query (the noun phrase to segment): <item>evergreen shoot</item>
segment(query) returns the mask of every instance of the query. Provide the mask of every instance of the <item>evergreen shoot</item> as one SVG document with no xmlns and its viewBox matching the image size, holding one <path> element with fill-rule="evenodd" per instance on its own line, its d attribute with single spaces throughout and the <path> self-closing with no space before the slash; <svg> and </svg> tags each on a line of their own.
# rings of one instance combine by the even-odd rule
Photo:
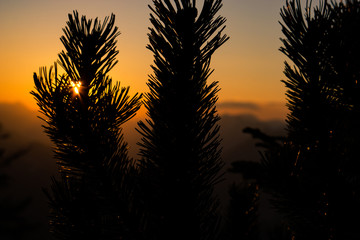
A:
<svg viewBox="0 0 360 240">
<path fill-rule="evenodd" d="M 299 0 L 289 0 L 281 10 L 282 24 L 282 30 L 285 37 L 282 41 L 284 45 L 280 50 L 291 60 L 294 66 L 286 62 L 284 72 L 287 78 L 284 82 L 287 89 L 288 106 L 290 111 L 287 121 L 288 125 L 288 137 L 283 148 L 277 154 L 273 154 L 267 159 L 268 163 L 283 163 L 284 174 L 283 183 L 277 181 L 276 191 L 278 199 L 276 206 L 285 214 L 289 221 L 289 225 L 296 239 L 358 239 L 357 227 L 360 222 L 356 219 L 360 212 L 359 203 L 359 192 L 360 166 L 358 148 L 360 142 L 359 113 L 359 92 L 358 79 L 360 72 L 358 55 L 360 51 L 359 38 L 354 32 L 360 27 L 360 2 L 356 0 L 337 2 L 320 1 L 318 6 L 312 9 L 311 2 L 307 2 L 304 13 Z"/>
<path fill-rule="evenodd" d="M 53 178 L 51 189 L 46 192 L 49 198 L 51 208 L 50 219 L 51 230 L 57 239 L 121 239 L 130 235 L 131 229 L 129 218 L 131 189 L 125 185 L 127 177 L 132 168 L 132 163 L 128 156 L 126 143 L 123 138 L 121 125 L 134 116 L 140 105 L 140 97 L 137 93 L 134 97 L 129 97 L 129 87 L 125 88 L 118 83 L 114 83 L 108 74 L 117 62 L 116 37 L 120 34 L 115 24 L 115 16 L 106 17 L 102 23 L 98 18 L 88 19 L 84 16 L 80 17 L 75 10 L 69 17 L 67 25 L 63 30 L 64 34 L 61 39 L 65 49 L 59 55 L 58 63 L 65 73 L 60 75 L 56 64 L 48 71 L 42 67 L 39 74 L 34 73 L 35 90 L 31 92 L 37 102 L 44 121 L 44 128 L 54 145 L 54 150 L 60 174 L 60 179 Z"/>
<path fill-rule="evenodd" d="M 218 235 L 219 220 L 218 215 L 218 200 L 213 194 L 214 186 L 221 178 L 220 171 L 223 165 L 220 155 L 219 118 L 215 106 L 219 89 L 217 82 L 207 82 L 213 70 L 210 67 L 210 61 L 213 53 L 229 39 L 223 33 L 225 19 L 220 16 L 216 16 L 222 5 L 222 0 L 205 0 L 202 9 L 198 11 L 195 0 L 152 0 L 150 20 L 153 26 L 150 28 L 148 49 L 153 53 L 154 57 L 153 73 L 150 77 L 148 83 L 149 91 L 146 95 L 144 104 L 147 110 L 148 119 L 144 122 L 139 122 L 139 132 L 143 135 L 140 144 L 141 150 L 140 166 L 142 177 L 142 185 L 144 197 L 144 225 L 147 239 L 216 239 Z"/>
</svg>

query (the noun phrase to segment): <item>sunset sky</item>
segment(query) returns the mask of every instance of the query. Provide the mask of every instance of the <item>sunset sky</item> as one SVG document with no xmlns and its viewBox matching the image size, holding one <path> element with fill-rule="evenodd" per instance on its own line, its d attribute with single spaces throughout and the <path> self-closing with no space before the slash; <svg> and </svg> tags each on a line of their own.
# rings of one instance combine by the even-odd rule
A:
<svg viewBox="0 0 360 240">
<path fill-rule="evenodd" d="M 151 71 L 150 66 L 153 60 L 151 52 L 144 47 L 148 44 L 147 33 L 150 26 L 149 17 L 150 10 L 147 5 L 153 2 L 149 0 L 106 0 L 102 1 L 84 0 L 64 0 L 60 1 L 46 0 L 0 0 L 0 102 L 18 102 L 23 103 L 31 109 L 36 109 L 36 104 L 29 92 L 33 87 L 32 75 L 42 66 L 49 66 L 57 59 L 57 55 L 63 48 L 59 39 L 68 18 L 67 14 L 77 9 L 80 14 L 92 18 L 98 17 L 102 19 L 112 13 L 116 14 L 116 24 L 120 30 L 121 34 L 118 38 L 118 65 L 109 73 L 114 80 L 121 81 L 122 86 L 131 86 L 131 93 L 147 91 L 146 82 Z M 215 70 L 210 80 L 219 82 L 221 90 L 219 94 L 219 103 L 232 108 L 245 108 L 253 104 L 285 104 L 285 89 L 280 80 L 284 79 L 283 70 L 285 56 L 278 50 L 281 45 L 279 38 L 282 37 L 280 23 L 280 8 L 285 4 L 285 0 L 223 0 L 223 7 L 219 14 L 227 19 L 225 32 L 231 39 L 214 54 L 211 65 Z M 198 1 L 199 7 L 202 1 Z"/>
</svg>

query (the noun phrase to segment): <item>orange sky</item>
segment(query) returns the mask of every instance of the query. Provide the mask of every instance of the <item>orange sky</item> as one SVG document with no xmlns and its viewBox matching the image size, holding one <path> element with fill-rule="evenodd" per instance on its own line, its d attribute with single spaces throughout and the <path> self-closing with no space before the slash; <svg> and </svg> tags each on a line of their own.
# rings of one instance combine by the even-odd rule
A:
<svg viewBox="0 0 360 240">
<path fill-rule="evenodd" d="M 116 16 L 116 25 L 120 28 L 121 34 L 118 39 L 118 48 L 120 52 L 117 58 L 120 62 L 110 73 L 113 79 L 121 81 L 123 86 L 131 86 L 132 91 L 146 92 L 147 75 L 151 73 L 152 55 L 145 47 L 148 42 L 147 35 L 149 25 L 149 10 L 147 6 L 152 0 L 106 0 L 102 1 L 86 0 L 64 0 L 60 1 L 46 0 L 0 0 L 0 102 L 22 102 L 32 109 L 36 108 L 35 102 L 29 92 L 33 87 L 32 74 L 42 66 L 49 66 L 57 59 L 57 55 L 63 48 L 59 39 L 67 20 L 67 14 L 76 9 L 80 15 L 85 15 L 89 18 L 99 17 L 102 19 L 113 12 Z M 225 33 L 230 36 L 230 40 L 215 53 L 212 59 L 212 66 L 215 70 L 210 80 L 216 80 L 220 82 L 219 102 L 252 102 L 264 104 L 285 103 L 285 89 L 280 80 L 284 78 L 283 69 L 285 57 L 278 50 L 280 46 L 281 28 L 278 22 L 280 18 L 279 12 L 286 0 L 223 0 L 223 7 L 219 14 L 227 18 Z"/>
</svg>

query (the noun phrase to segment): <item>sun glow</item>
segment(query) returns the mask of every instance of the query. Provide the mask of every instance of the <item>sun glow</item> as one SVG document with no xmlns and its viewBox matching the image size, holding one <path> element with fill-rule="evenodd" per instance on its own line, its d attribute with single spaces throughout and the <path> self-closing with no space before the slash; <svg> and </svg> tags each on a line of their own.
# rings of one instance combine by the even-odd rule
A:
<svg viewBox="0 0 360 240">
<path fill-rule="evenodd" d="M 79 94 L 79 89 L 81 86 L 81 82 L 79 81 L 75 83 L 74 81 L 71 81 L 71 84 L 74 89 L 75 93 L 78 94 Z"/>
</svg>

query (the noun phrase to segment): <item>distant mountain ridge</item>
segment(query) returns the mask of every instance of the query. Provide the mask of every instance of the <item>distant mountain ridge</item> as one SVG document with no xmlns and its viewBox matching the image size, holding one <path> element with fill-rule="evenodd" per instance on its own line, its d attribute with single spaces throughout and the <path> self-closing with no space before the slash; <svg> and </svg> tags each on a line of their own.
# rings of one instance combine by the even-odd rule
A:
<svg viewBox="0 0 360 240">
<path fill-rule="evenodd" d="M 267 134 L 279 136 L 285 134 L 285 121 L 276 119 L 267 121 L 259 120 L 254 114 L 246 114 L 232 115 L 226 114 L 221 116 L 220 125 L 221 126 L 220 133 L 222 140 L 223 158 L 226 163 L 226 167 L 229 167 L 231 162 L 241 160 L 257 161 L 259 158 L 258 150 L 255 146 L 255 142 L 249 134 L 244 134 L 242 130 L 246 127 L 258 128 Z M 4 142 L 5 146 L 12 148 L 18 148 L 33 144 L 41 144 L 50 151 L 51 147 L 51 142 L 44 132 L 42 127 L 43 121 L 37 117 L 40 113 L 27 109 L 22 103 L 0 103 L 0 122 L 3 132 L 9 133 L 10 138 Z M 137 121 L 141 118 L 137 115 L 135 118 L 124 124 L 123 129 L 125 138 L 129 144 L 130 150 L 130 154 L 133 158 L 137 159 L 138 148 L 137 143 L 140 137 L 139 133 L 135 129 L 137 126 Z"/>
<path fill-rule="evenodd" d="M 228 168 L 231 162 L 241 160 L 257 161 L 259 158 L 258 150 L 255 146 L 255 142 L 249 134 L 244 134 L 242 130 L 246 127 L 258 128 L 267 134 L 279 136 L 285 134 L 285 121 L 276 119 L 267 121 L 259 120 L 254 114 L 248 114 L 232 115 L 226 114 L 221 116 L 220 125 L 221 126 L 220 133 L 222 140 L 223 158 Z M 9 133 L 10 138 L 2 144 L 10 148 L 17 148 L 29 145 L 39 144 L 46 148 L 51 149 L 51 142 L 44 132 L 42 127 L 43 121 L 37 117 L 40 113 L 27 109 L 23 104 L 19 103 L 12 104 L 8 103 L 0 103 L 0 122 L 3 132 Z M 138 148 L 137 143 L 140 137 L 139 133 L 135 129 L 137 126 L 137 121 L 141 118 L 137 115 L 135 118 L 124 124 L 123 129 L 125 138 L 129 144 L 130 150 L 130 154 L 133 158 L 137 159 Z"/>
</svg>

